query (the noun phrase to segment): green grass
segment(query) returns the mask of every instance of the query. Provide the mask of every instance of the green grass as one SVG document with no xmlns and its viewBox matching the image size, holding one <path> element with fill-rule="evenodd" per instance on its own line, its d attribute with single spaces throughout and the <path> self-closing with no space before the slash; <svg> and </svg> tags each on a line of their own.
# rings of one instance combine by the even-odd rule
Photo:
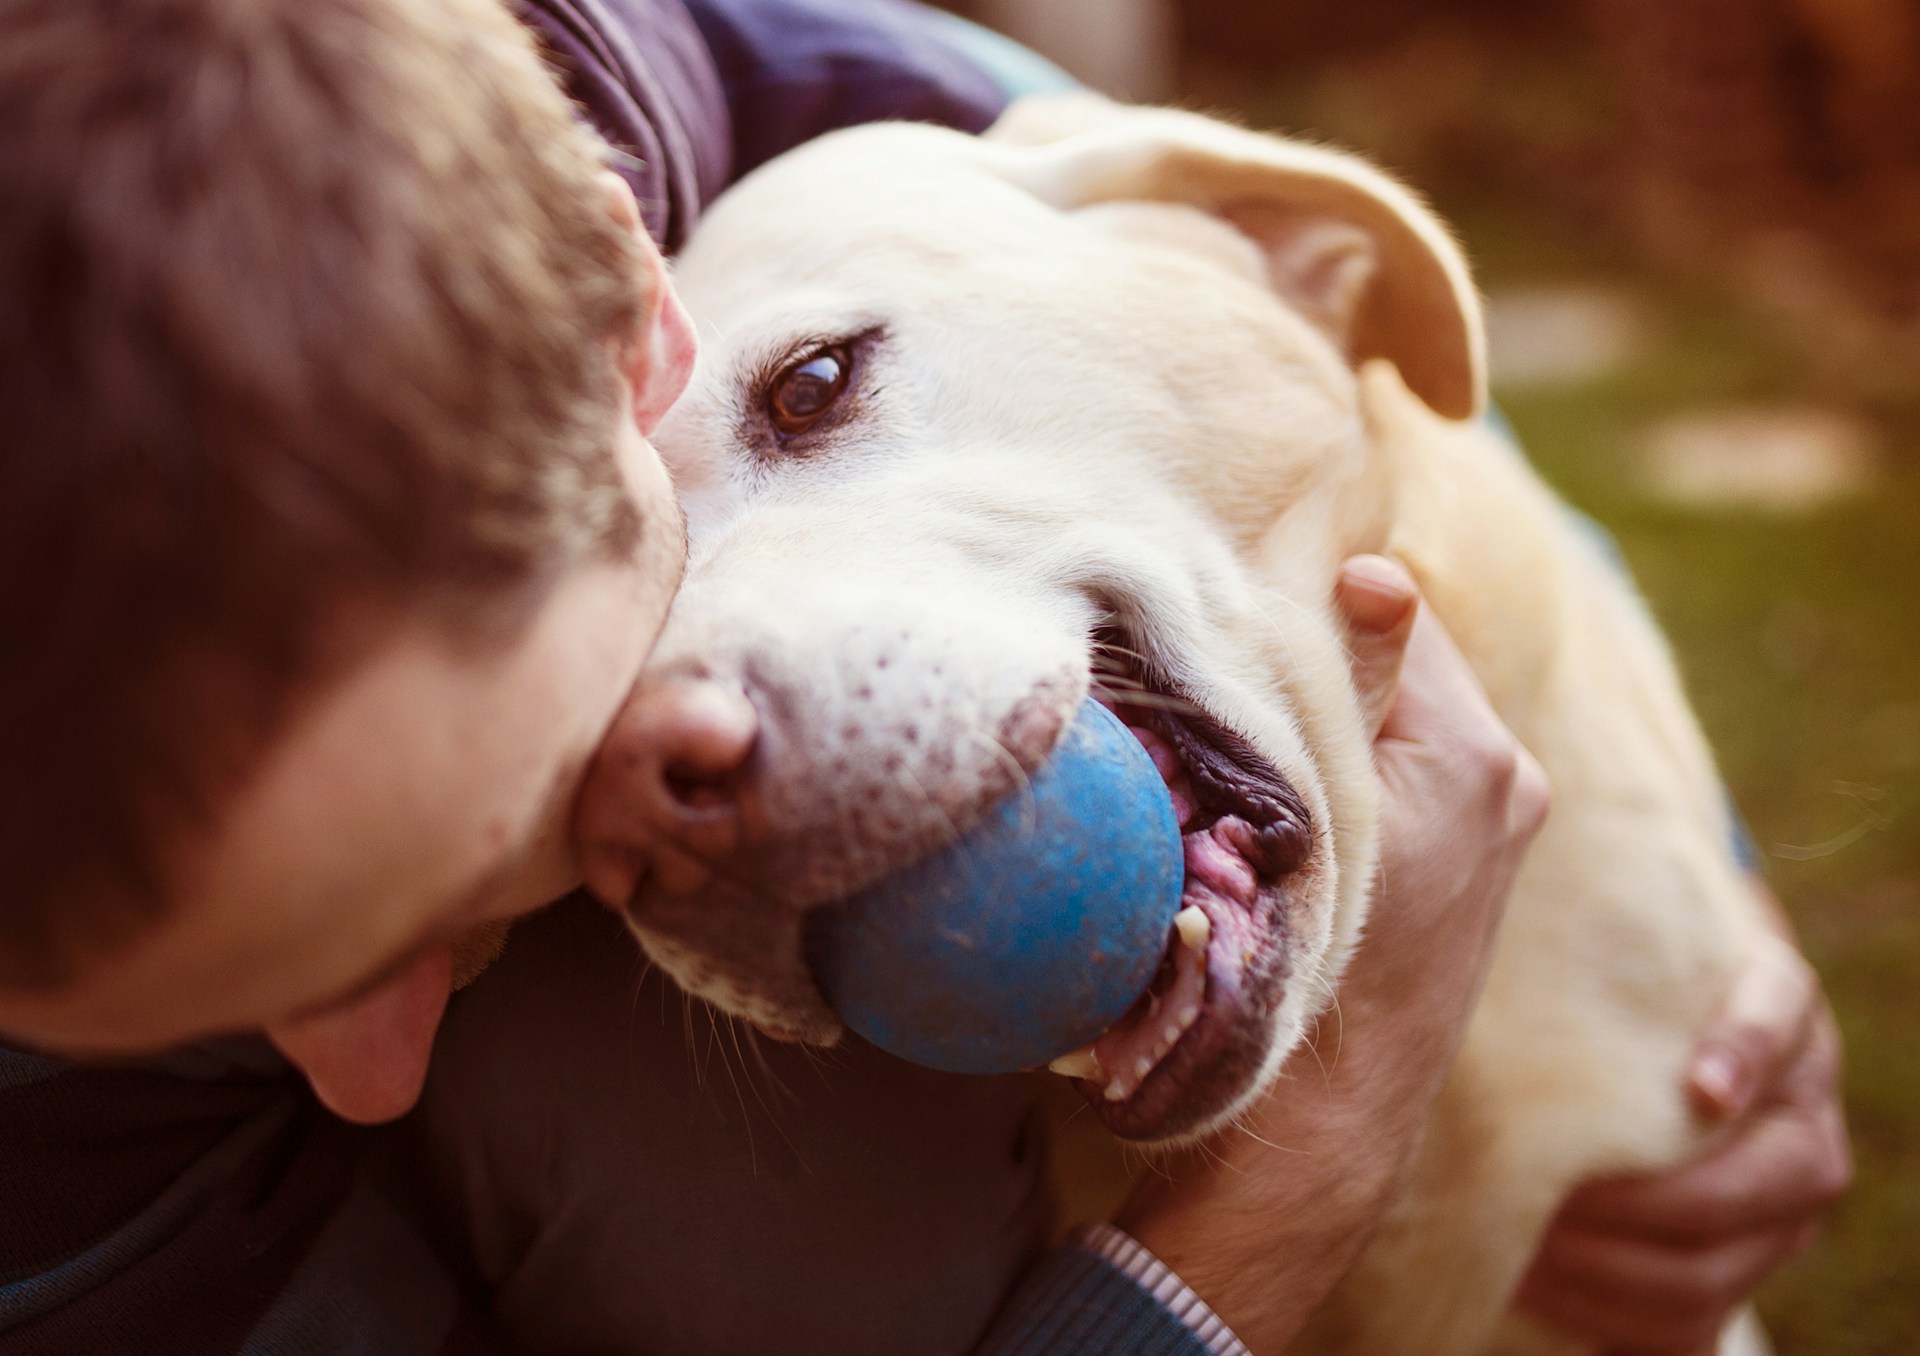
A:
<svg viewBox="0 0 1920 1356">
<path fill-rule="evenodd" d="M 1761 1307 L 1783 1356 L 1910 1356 L 1920 1348 L 1920 934 L 1920 409 L 1877 410 L 1893 453 L 1885 482 L 1858 499 L 1797 516 L 1680 511 L 1654 501 L 1637 487 L 1631 457 L 1637 433 L 1654 417 L 1728 400 L 1823 399 L 1786 350 L 1736 307 L 1697 296 L 1659 301 L 1659 336 L 1627 370 L 1575 390 L 1504 394 L 1502 404 L 1537 465 L 1569 499 L 1611 528 L 1669 635 L 1730 786 L 1836 1009 L 1847 1043 L 1846 1096 L 1857 1161 L 1857 1183 L 1814 1251 L 1787 1269 L 1762 1292 Z M 1509 276 L 1535 281 L 1567 271 L 1573 260 L 1534 248 L 1514 257 L 1500 246 L 1511 221 L 1487 220 L 1466 239 L 1490 238 L 1482 270 L 1496 289 Z"/>
</svg>

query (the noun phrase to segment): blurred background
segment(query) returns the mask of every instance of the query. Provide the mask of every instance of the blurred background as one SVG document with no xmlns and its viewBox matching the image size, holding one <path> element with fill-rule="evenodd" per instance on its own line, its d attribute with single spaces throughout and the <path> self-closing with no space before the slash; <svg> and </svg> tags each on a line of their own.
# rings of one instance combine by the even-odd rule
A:
<svg viewBox="0 0 1920 1356">
<path fill-rule="evenodd" d="M 1920 0 L 987 0 L 952 6 L 1037 48 L 1089 83 L 1127 97 L 1178 102 L 1362 151 L 1426 192 L 1463 237 L 1489 299 L 1496 398 L 1536 463 L 1565 496 L 1613 530 L 1670 635 L 1725 774 L 1843 1025 L 1858 1182 L 1815 1250 L 1769 1285 L 1760 1304 L 1782 1356 L 1911 1356 L 1920 1351 L 1920 653 Z"/>
</svg>

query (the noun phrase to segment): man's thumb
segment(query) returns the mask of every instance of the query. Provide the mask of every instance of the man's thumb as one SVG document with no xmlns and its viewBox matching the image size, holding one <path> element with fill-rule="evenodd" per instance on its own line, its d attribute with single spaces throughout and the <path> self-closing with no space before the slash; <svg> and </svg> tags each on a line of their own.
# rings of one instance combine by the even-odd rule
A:
<svg viewBox="0 0 1920 1356">
<path fill-rule="evenodd" d="M 1352 676 L 1370 738 L 1377 734 L 1396 693 L 1400 671 L 1418 609 L 1418 588 L 1408 571 L 1396 561 L 1381 555 L 1359 555 L 1346 560 L 1336 583 L 1335 598 L 1346 620 Z"/>
<path fill-rule="evenodd" d="M 1728 1120 L 1744 1115 L 1808 1039 L 1819 989 L 1810 965 L 1786 942 L 1770 933 L 1765 935 L 1746 963 L 1724 1005 L 1697 1045 L 1689 1072 L 1689 1091 L 1699 1111 L 1713 1120 Z"/>
</svg>

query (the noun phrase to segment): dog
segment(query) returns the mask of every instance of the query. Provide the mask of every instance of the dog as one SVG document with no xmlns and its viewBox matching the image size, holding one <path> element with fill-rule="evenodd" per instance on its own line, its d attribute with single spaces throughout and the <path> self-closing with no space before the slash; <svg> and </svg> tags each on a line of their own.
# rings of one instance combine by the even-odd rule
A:
<svg viewBox="0 0 1920 1356">
<path fill-rule="evenodd" d="M 1170 1049 L 1131 1014 L 1080 1063 L 1080 1089 L 1115 1135 L 1161 1143 L 1221 1128 L 1264 1091 L 1333 996 L 1364 925 L 1376 864 L 1378 787 L 1331 597 L 1339 562 L 1361 551 L 1405 561 L 1508 724 L 1550 774 L 1555 806 L 1514 890 L 1491 976 L 1407 1186 L 1305 1349 L 1400 1356 L 1581 1351 L 1510 1311 L 1510 1297 L 1558 1202 L 1584 1177 L 1672 1164 L 1704 1142 L 1682 1092 L 1690 1052 L 1738 968 L 1774 940 L 1734 853 L 1729 810 L 1663 640 L 1618 570 L 1512 450 L 1484 424 L 1484 343 L 1478 302 L 1462 252 L 1415 195 L 1357 158 L 1178 111 L 1131 109 L 1080 96 L 1021 102 L 982 139 L 904 123 L 831 134 L 759 169 L 717 201 L 675 268 L 703 344 L 693 384 L 657 436 L 688 513 L 689 572 L 643 682 L 742 693 L 758 714 L 757 738 L 724 829 L 663 849 L 628 910 L 642 948 L 687 990 L 783 1039 L 831 1045 L 842 1032 L 807 968 L 808 921 L 834 902 L 950 838 L 1044 760 L 1083 699 L 1110 700 L 1169 761 L 1189 846 L 1215 865 L 1187 894 L 1208 915 L 1203 1001 Z"/>
</svg>

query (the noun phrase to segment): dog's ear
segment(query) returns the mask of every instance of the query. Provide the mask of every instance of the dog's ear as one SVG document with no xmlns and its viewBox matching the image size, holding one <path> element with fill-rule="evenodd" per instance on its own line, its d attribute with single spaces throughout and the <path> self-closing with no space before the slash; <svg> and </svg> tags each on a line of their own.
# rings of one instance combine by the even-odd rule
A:
<svg viewBox="0 0 1920 1356">
<path fill-rule="evenodd" d="M 1205 210 L 1229 222 L 1263 248 L 1272 286 L 1339 344 L 1356 366 L 1370 358 L 1391 361 L 1408 387 L 1437 413 L 1457 419 L 1478 414 L 1484 399 L 1484 340 L 1479 303 L 1462 254 L 1438 219 L 1405 187 L 1356 157 L 1173 110 L 1128 108 L 1086 94 L 1020 101 L 988 135 L 1005 153 L 999 170 L 1039 198 L 1066 209 L 1129 199 L 1177 203 Z"/>
</svg>

